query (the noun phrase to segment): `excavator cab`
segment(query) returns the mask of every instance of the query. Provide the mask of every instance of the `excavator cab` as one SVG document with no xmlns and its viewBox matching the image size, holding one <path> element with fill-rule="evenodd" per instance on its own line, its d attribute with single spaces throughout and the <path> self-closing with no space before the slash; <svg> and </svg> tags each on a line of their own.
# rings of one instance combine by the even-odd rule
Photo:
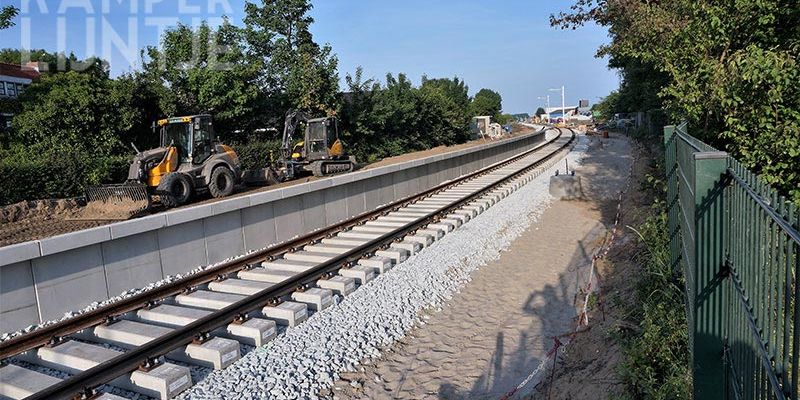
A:
<svg viewBox="0 0 800 400">
<path fill-rule="evenodd" d="M 336 118 L 332 117 L 311 119 L 307 122 L 305 144 L 306 157 L 313 159 L 329 159 L 337 156 L 331 153 L 335 144 L 338 140 L 338 122 Z"/>
<path fill-rule="evenodd" d="M 212 119 L 210 115 L 200 115 L 196 116 L 179 117 L 159 120 L 158 122 L 161 147 L 165 148 L 170 146 L 174 146 L 178 154 L 179 163 L 201 164 L 211 156 L 213 151 L 213 143 L 217 141 L 213 127 Z"/>
<path fill-rule="evenodd" d="M 294 144 L 291 154 L 291 159 L 296 161 L 305 159 L 316 160 L 322 160 L 334 158 L 342 155 L 343 147 L 338 138 L 338 120 L 334 117 L 321 118 L 311 119 L 305 122 L 305 129 L 304 139 Z"/>
</svg>

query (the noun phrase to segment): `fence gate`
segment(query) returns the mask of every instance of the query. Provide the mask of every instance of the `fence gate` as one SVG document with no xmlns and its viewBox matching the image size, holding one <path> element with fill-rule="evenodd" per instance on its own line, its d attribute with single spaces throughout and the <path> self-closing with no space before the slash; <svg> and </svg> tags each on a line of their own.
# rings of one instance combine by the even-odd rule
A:
<svg viewBox="0 0 800 400">
<path fill-rule="evenodd" d="M 800 399 L 798 382 L 800 371 L 798 356 L 800 348 L 800 306 L 796 301 L 800 295 L 797 278 L 800 273 L 800 214 L 796 208 L 733 158 L 690 136 L 685 125 L 667 126 L 664 131 L 671 261 L 674 268 L 682 268 L 686 282 L 688 327 L 695 399 Z"/>
</svg>

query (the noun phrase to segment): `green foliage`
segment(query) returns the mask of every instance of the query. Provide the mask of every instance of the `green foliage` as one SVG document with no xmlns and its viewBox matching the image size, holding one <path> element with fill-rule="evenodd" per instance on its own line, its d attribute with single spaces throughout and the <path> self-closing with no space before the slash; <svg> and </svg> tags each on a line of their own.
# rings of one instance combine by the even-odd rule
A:
<svg viewBox="0 0 800 400">
<path fill-rule="evenodd" d="M 590 21 L 608 27 L 612 41 L 598 50 L 598 56 L 610 56 L 609 66 L 621 69 L 623 78 L 619 111 L 632 111 L 663 104 L 673 121 L 688 120 L 690 129 L 711 145 L 726 150 L 780 191 L 800 204 L 800 165 L 797 161 L 800 151 L 800 10 L 794 0 L 761 1 L 757 0 L 740 0 L 736 2 L 680 0 L 666 2 L 577 0 L 571 12 L 551 17 L 552 24 L 566 28 L 573 28 Z"/>
<path fill-rule="evenodd" d="M 40 72 L 47 73 L 55 73 L 72 71 L 93 73 L 100 74 L 107 73 L 109 67 L 107 61 L 95 57 L 91 57 L 86 59 L 79 59 L 73 52 L 68 55 L 61 53 L 52 53 L 42 49 L 32 49 L 25 52 L 19 49 L 5 48 L 0 50 L 0 62 L 20 65 L 28 61 L 40 63 L 41 64 Z"/>
<path fill-rule="evenodd" d="M 500 94 L 489 89 L 484 88 L 476 93 L 472 101 L 470 108 L 470 113 L 474 116 L 490 116 L 496 119 L 499 116 L 502 109 L 502 99 Z"/>
<path fill-rule="evenodd" d="M 115 106 L 117 134 L 121 143 L 125 148 L 126 152 L 130 150 L 129 144 L 133 143 L 141 150 L 155 147 L 159 145 L 159 135 L 153 132 L 152 123 L 164 115 L 158 106 L 160 100 L 164 95 L 165 88 L 150 81 L 141 73 L 133 73 L 121 76 L 109 82 L 108 100 Z"/>
<path fill-rule="evenodd" d="M 14 26 L 13 18 L 18 15 L 19 11 L 16 7 L 8 5 L 10 6 L 3 6 L 0 10 L 0 30 L 8 28 Z"/>
<path fill-rule="evenodd" d="M 682 275 L 670 267 L 666 219 L 666 213 L 661 208 L 643 224 L 637 228 L 648 251 L 640 261 L 643 268 L 642 274 L 636 283 L 637 300 L 632 313 L 631 319 L 639 321 L 641 332 L 623 339 L 624 357 L 619 366 L 619 372 L 633 398 L 656 399 L 689 399 L 691 386 L 689 373 L 688 332 L 685 312 Z"/>
<path fill-rule="evenodd" d="M 117 133 L 120 128 L 118 114 L 118 106 L 110 95 L 110 82 L 105 74 L 83 73 L 72 71 L 44 77 L 27 88 L 20 97 L 21 111 L 14 117 L 11 138 L 13 142 L 32 147 L 42 154 L 65 151 L 84 152 L 101 155 L 108 155 L 119 149 L 121 144 Z"/>
<path fill-rule="evenodd" d="M 546 110 L 544 108 L 540 107 L 538 107 L 535 113 L 536 116 L 539 116 L 543 114 L 546 114 Z"/>
<path fill-rule="evenodd" d="M 242 164 L 242 169 L 259 169 L 269 167 L 272 163 L 277 160 L 280 155 L 281 140 L 277 139 L 262 139 L 260 140 L 251 140 L 246 143 L 232 143 L 231 145 L 237 153 Z"/>
<path fill-rule="evenodd" d="M 47 198 L 62 198 L 82 195 L 85 187 L 101 183 L 122 182 L 127 175 L 130 158 L 125 156 L 103 157 L 95 157 L 91 154 L 63 151 L 44 155 L 22 149 L 14 149 L 0 152 L 0 179 L 3 183 L 0 187 L 0 204 L 9 204 L 25 200 Z"/>
<path fill-rule="evenodd" d="M 312 7 L 308 0 L 262 0 L 260 5 L 248 1 L 245 6 L 245 36 L 251 53 L 263 63 L 259 84 L 278 105 L 282 116 L 288 108 L 300 109 L 313 114 L 330 113 L 336 108 L 336 98 L 338 90 L 338 61 L 329 45 L 321 46 L 314 42 L 310 29 L 313 19 L 308 14 Z"/>
<path fill-rule="evenodd" d="M 505 125 L 515 121 L 515 117 L 513 115 L 509 114 L 499 114 L 495 117 L 493 122 L 496 122 L 501 125 Z"/>
<path fill-rule="evenodd" d="M 346 80 L 349 90 L 341 106 L 340 113 L 342 136 L 353 154 L 362 162 L 371 162 L 386 157 L 442 145 L 449 145 L 466 141 L 468 137 L 469 114 L 467 110 L 469 102 L 467 85 L 460 78 L 446 79 L 430 79 L 423 77 L 420 87 L 414 87 L 404 74 L 387 75 L 385 86 L 371 79 L 364 81 L 360 67 L 354 75 L 347 75 Z"/>
<path fill-rule="evenodd" d="M 618 368 L 618 372 L 627 390 L 625 398 L 636 399 L 691 399 L 691 378 L 689 365 L 688 328 L 685 312 L 685 284 L 682 272 L 670 264 L 669 241 L 666 208 L 666 187 L 662 157 L 652 167 L 653 175 L 648 174 L 640 181 L 641 191 L 655 196 L 651 208 L 650 216 L 634 229 L 646 251 L 637 253 L 634 260 L 642 269 L 634 281 L 635 300 L 628 305 L 626 320 L 638 322 L 638 331 L 624 334 L 618 338 L 623 350 L 623 356 Z M 661 137 L 640 132 L 641 136 L 637 139 L 648 148 L 661 148 Z"/>
<path fill-rule="evenodd" d="M 196 29 L 182 24 L 165 32 L 162 38 L 161 49 L 151 46 L 146 49 L 147 57 L 142 73 L 136 77 L 149 82 L 149 86 L 156 88 L 170 88 L 167 90 L 155 90 L 151 94 L 159 97 L 160 107 L 166 115 L 185 115 L 207 113 L 214 114 L 217 130 L 224 135 L 231 135 L 234 131 L 252 128 L 257 117 L 260 94 L 257 83 L 262 65 L 246 55 L 242 31 L 225 20 L 216 31 L 204 22 Z"/>
<path fill-rule="evenodd" d="M 631 111 L 620 104 L 623 96 L 619 91 L 612 91 L 611 93 L 592 106 L 592 110 L 600 113 L 600 119 L 608 121 L 613 117 L 615 113 Z"/>
</svg>

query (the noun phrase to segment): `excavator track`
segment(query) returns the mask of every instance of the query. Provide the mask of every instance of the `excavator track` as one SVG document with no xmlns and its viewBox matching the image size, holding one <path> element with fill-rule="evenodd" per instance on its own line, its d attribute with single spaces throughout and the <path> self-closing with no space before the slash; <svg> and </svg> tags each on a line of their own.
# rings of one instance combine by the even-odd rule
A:
<svg viewBox="0 0 800 400">
<path fill-rule="evenodd" d="M 312 162 L 309 166 L 313 175 L 319 177 L 342 173 L 350 172 L 354 170 L 354 163 L 349 160 L 324 160 L 322 161 L 318 161 Z"/>
</svg>

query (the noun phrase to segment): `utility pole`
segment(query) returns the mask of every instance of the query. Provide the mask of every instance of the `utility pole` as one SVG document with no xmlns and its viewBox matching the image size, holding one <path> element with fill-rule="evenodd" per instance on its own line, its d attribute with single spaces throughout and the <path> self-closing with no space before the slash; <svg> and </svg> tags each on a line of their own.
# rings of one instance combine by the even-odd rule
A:
<svg viewBox="0 0 800 400">
<path fill-rule="evenodd" d="M 537 99 L 542 100 L 546 99 L 546 108 L 545 110 L 549 121 L 550 112 L 549 107 L 550 109 L 550 96 L 549 94 L 544 97 L 541 96 L 537 97 Z"/>
</svg>

